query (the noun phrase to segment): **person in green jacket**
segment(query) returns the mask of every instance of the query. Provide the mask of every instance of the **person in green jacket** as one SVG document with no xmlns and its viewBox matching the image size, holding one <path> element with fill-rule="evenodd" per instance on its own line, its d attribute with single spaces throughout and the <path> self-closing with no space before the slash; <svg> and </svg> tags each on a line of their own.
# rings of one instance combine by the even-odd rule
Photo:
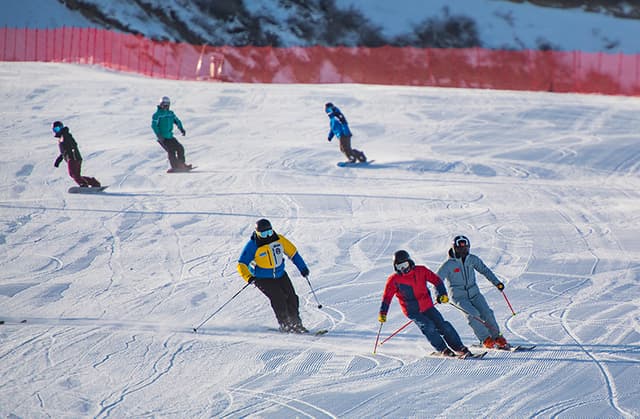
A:
<svg viewBox="0 0 640 419">
<path fill-rule="evenodd" d="M 193 169 L 192 165 L 185 163 L 185 155 L 184 148 L 180 142 L 173 136 L 173 125 L 175 124 L 184 137 L 186 132 L 179 118 L 170 109 L 170 97 L 164 96 L 157 107 L 157 111 L 153 114 L 151 126 L 156 136 L 159 143 L 167 153 L 171 167 L 168 171 L 169 173 L 183 171 L 187 171 Z"/>
</svg>

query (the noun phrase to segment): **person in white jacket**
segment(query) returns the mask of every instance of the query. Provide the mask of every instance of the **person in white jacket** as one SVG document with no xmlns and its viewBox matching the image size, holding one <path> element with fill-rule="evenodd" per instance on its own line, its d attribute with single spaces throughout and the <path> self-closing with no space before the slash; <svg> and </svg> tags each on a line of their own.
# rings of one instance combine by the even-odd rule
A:
<svg viewBox="0 0 640 419">
<path fill-rule="evenodd" d="M 479 272 L 501 291 L 504 289 L 504 285 L 479 257 L 469 253 L 470 241 L 466 236 L 458 235 L 453 238 L 452 245 L 448 252 L 449 257 L 437 271 L 437 275 L 447 284 L 451 300 L 465 310 L 468 323 L 483 346 L 489 348 L 508 349 L 509 345 L 501 333 L 492 310 L 481 293 L 476 281 L 475 271 Z"/>
</svg>

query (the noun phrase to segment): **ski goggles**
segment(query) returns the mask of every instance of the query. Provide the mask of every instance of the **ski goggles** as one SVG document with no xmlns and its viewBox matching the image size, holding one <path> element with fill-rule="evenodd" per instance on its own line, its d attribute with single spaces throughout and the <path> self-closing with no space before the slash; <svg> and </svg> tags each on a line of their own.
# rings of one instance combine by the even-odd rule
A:
<svg viewBox="0 0 640 419">
<path fill-rule="evenodd" d="M 409 261 L 405 261 L 403 262 L 397 263 L 395 266 L 398 271 L 404 272 L 408 271 L 410 268 L 410 263 Z"/>
<path fill-rule="evenodd" d="M 465 238 L 460 238 L 455 240 L 454 245 L 456 247 L 469 247 L 469 243 L 467 239 Z"/>
<path fill-rule="evenodd" d="M 62 127 L 60 126 L 54 126 L 52 129 L 54 133 L 59 133 L 61 131 Z"/>
<path fill-rule="evenodd" d="M 256 234 L 261 238 L 267 238 L 272 236 L 273 234 L 273 229 L 267 229 L 269 230 L 261 231 L 256 231 Z"/>
</svg>

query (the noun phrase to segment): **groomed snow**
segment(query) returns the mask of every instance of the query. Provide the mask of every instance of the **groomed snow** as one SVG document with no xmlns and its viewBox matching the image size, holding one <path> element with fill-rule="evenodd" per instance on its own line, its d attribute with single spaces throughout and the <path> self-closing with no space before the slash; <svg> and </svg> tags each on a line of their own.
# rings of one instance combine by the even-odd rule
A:
<svg viewBox="0 0 640 419">
<path fill-rule="evenodd" d="M 0 416 L 5 417 L 397 418 L 416 417 L 640 417 L 640 191 L 640 101 L 635 98 L 476 90 L 350 85 L 251 85 L 154 80 L 74 64 L 0 63 L 0 110 L 4 120 L 0 150 L 0 320 Z M 517 314 L 512 316 L 501 294 L 480 276 L 479 283 L 509 341 L 539 345 L 529 353 L 491 353 L 482 360 L 466 361 L 426 358 L 432 348 L 413 324 L 373 353 L 381 293 L 394 250 L 407 249 L 417 262 L 436 270 L 443 261 L 453 234 L 468 234 L 473 248 L 506 284 L 505 291 Z M 247 288 L 196 333 L 191 330 L 244 287 L 235 264 L 257 218 L 268 217 L 276 229 L 294 242 L 311 268 L 310 281 L 323 307 L 319 309 L 307 283 L 289 262 L 289 271 L 300 297 L 303 322 L 311 329 L 330 328 L 325 337 L 280 335 L 267 300 L 253 287 Z M 166 155 L 155 142 L 149 124 L 157 100 L 168 94 L 188 133 L 180 138 L 197 170 L 189 174 L 166 174 Z M 52 167 L 58 152 L 49 124 L 58 118 L 70 126 L 84 156 L 84 172 L 111 186 L 104 195 L 71 195 L 65 191 L 73 184 L 63 168 Z M 343 109 L 354 131 L 353 144 L 376 162 L 363 168 L 340 168 L 338 144 L 326 140 L 328 124 L 322 105 L 330 100 Z M 476 341 L 459 311 L 443 305 L 440 312 L 455 325 L 467 345 Z M 380 338 L 385 338 L 406 322 L 395 299 Z"/>
</svg>

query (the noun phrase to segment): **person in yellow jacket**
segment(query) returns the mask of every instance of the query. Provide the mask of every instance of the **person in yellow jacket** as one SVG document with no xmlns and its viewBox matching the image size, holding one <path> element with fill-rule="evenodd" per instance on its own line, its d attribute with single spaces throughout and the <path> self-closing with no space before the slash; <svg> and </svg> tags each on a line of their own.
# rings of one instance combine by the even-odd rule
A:
<svg viewBox="0 0 640 419">
<path fill-rule="evenodd" d="M 285 269 L 285 255 L 296 265 L 302 277 L 308 277 L 309 269 L 295 246 L 288 239 L 274 231 L 269 220 L 261 219 L 256 222 L 255 230 L 243 250 L 238 261 L 237 269 L 244 280 L 255 285 L 269 300 L 279 325 L 279 331 L 287 333 L 307 333 L 308 331 L 302 324 L 299 314 L 299 300 L 292 283 Z"/>
</svg>

